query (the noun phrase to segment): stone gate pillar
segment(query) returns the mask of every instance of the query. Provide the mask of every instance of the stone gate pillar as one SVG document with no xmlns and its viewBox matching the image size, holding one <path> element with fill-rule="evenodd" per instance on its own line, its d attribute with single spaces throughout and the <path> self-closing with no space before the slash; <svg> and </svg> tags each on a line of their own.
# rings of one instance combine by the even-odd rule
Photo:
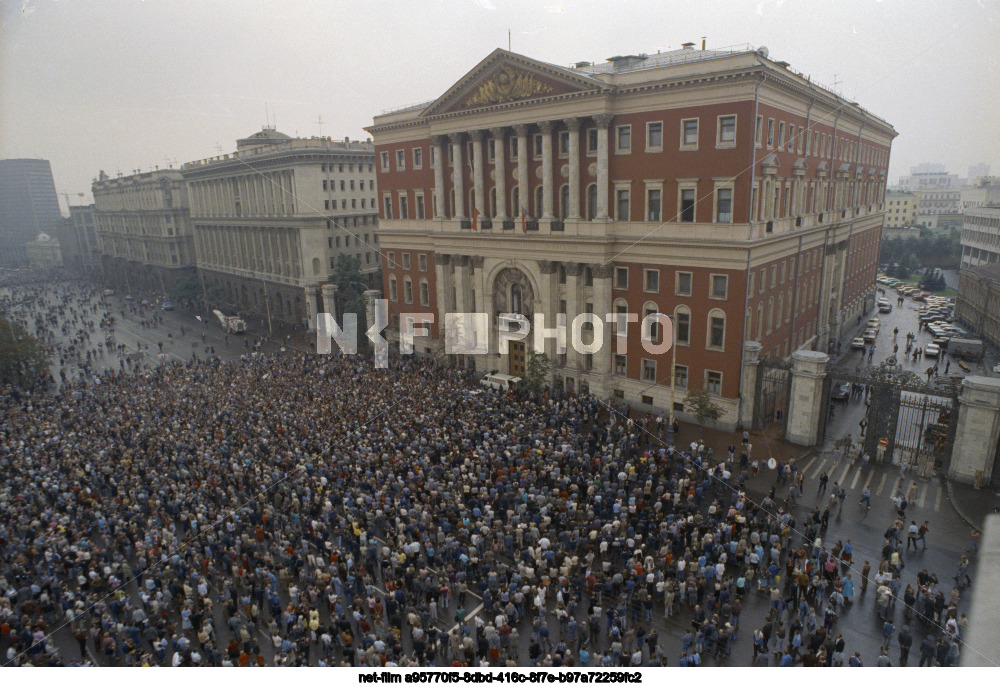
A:
<svg viewBox="0 0 1000 687">
<path fill-rule="evenodd" d="M 743 369 L 740 390 L 740 404 L 739 427 L 748 430 L 752 428 L 755 410 L 755 404 L 757 392 L 757 378 L 760 355 L 762 348 L 760 343 L 752 341 L 746 341 L 743 348 Z"/>
<path fill-rule="evenodd" d="M 336 284 L 324 284 L 321 288 L 321 292 L 324 312 L 329 314 L 336 318 L 335 296 L 338 288 Z"/>
<path fill-rule="evenodd" d="M 823 402 L 823 388 L 829 356 L 820 352 L 804 350 L 798 350 L 792 353 L 793 364 L 786 438 L 790 443 L 805 446 L 812 446 L 817 442 Z"/>
<path fill-rule="evenodd" d="M 970 376 L 963 379 L 959 403 L 957 426 L 948 475 L 949 479 L 970 484 L 975 482 L 977 472 L 982 471 L 981 479 L 984 486 L 990 482 L 1000 434 L 1000 379 L 978 376 Z"/>
</svg>

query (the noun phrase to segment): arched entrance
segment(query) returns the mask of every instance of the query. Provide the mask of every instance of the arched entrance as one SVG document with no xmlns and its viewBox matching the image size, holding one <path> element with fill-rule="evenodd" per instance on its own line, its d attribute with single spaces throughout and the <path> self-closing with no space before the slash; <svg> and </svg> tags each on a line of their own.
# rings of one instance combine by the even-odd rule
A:
<svg viewBox="0 0 1000 687">
<path fill-rule="evenodd" d="M 532 284 L 526 274 L 517 268 L 508 267 L 501 270 L 493 280 L 493 303 L 496 316 L 521 315 L 531 321 L 535 296 Z M 514 376 L 523 377 L 526 369 L 526 341 L 507 341 L 508 373 Z"/>
</svg>

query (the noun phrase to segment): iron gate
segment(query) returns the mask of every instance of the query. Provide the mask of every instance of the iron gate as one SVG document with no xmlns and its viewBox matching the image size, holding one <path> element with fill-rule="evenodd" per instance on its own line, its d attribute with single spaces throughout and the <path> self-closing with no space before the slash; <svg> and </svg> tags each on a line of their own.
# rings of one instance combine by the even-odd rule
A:
<svg viewBox="0 0 1000 687">
<path fill-rule="evenodd" d="M 776 426 L 783 435 L 786 429 L 791 383 L 791 360 L 766 358 L 760 360 L 757 370 L 756 399 L 754 406 L 753 429 L 760 430 Z"/>
</svg>

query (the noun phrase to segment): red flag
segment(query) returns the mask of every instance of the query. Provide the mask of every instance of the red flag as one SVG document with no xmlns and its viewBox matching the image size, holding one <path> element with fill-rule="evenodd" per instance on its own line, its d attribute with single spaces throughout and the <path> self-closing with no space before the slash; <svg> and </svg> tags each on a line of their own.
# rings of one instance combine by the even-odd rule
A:
<svg viewBox="0 0 1000 687">
<path fill-rule="evenodd" d="M 524 207 L 522 205 L 521 210 L 521 222 L 522 232 L 526 234 L 527 232 L 526 225 L 527 213 Z"/>
<path fill-rule="evenodd" d="M 473 212 L 472 221 L 472 231 L 478 231 L 478 219 L 480 215 L 478 208 L 474 208 Z"/>
</svg>

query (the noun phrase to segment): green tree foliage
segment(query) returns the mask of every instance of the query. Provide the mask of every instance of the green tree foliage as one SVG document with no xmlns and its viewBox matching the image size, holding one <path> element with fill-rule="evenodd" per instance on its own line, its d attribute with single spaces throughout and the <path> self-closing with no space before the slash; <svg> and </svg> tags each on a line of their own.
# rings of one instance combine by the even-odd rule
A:
<svg viewBox="0 0 1000 687">
<path fill-rule="evenodd" d="M 363 332 L 367 330 L 369 325 L 366 321 L 366 315 L 363 295 L 365 290 L 364 283 L 364 278 L 360 270 L 360 262 L 356 257 L 344 254 L 337 257 L 333 272 L 329 276 L 329 280 L 337 285 L 337 298 L 343 313 L 356 313 L 358 320 L 358 332 Z M 359 337 L 359 342 L 363 347 L 368 339 Z"/>
<path fill-rule="evenodd" d="M 718 420 L 722 414 L 722 408 L 716 403 L 713 395 L 707 390 L 703 388 L 689 391 L 686 397 L 685 405 L 695 417 L 699 426 L 699 436 L 703 436 L 703 429 L 708 422 Z"/>
<path fill-rule="evenodd" d="M 938 267 L 946 269 L 959 267 L 961 256 L 960 233 L 957 229 L 942 232 L 923 228 L 919 237 L 898 238 L 886 239 L 882 241 L 880 257 L 880 263 L 888 265 L 898 263 L 911 268 L 911 273 L 921 265 Z"/>
<path fill-rule="evenodd" d="M 531 351 L 528 356 L 523 383 L 526 389 L 531 393 L 536 394 L 540 393 L 547 383 L 549 373 L 551 366 L 551 361 L 546 353 L 538 353 Z"/>
<path fill-rule="evenodd" d="M 48 360 L 47 352 L 41 342 L 26 333 L 22 328 L 6 319 L 0 317 L 0 386 L 12 385 L 22 389 L 30 389 L 40 382 L 47 368 Z"/>
</svg>

